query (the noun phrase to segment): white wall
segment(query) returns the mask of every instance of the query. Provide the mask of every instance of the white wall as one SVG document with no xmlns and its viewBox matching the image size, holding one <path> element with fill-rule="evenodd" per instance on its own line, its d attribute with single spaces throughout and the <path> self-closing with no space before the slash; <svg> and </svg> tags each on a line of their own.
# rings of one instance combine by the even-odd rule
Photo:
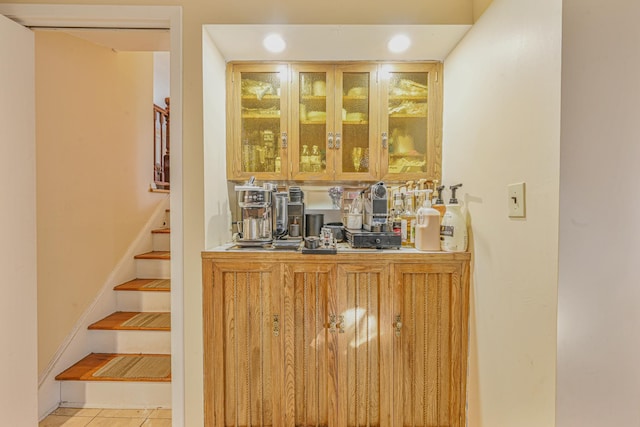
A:
<svg viewBox="0 0 640 427">
<path fill-rule="evenodd" d="M 226 179 L 226 64 L 224 59 L 210 37 L 207 31 L 203 29 L 203 109 L 204 123 L 203 127 L 204 139 L 204 168 L 205 202 L 205 248 L 212 248 L 230 240 L 231 236 L 231 218 Z"/>
<path fill-rule="evenodd" d="M 560 251 L 559 255 L 557 427 L 640 426 L 640 341 L 637 336 L 640 325 L 640 290 L 637 267 L 640 256 L 640 204 L 638 185 L 640 181 L 640 64 L 640 3 L 636 1 L 614 0 L 606 2 L 591 0 L 563 0 L 562 128 L 560 188 Z"/>
<path fill-rule="evenodd" d="M 0 15 L 0 57 L 5 59 L 0 62 L 0 155 L 2 162 L 0 169 L 0 199 L 2 203 L 0 210 L 0 281 L 0 340 L 2 347 L 0 354 L 0 411 L 3 426 L 35 426 L 37 422 L 37 296 L 36 218 L 35 213 L 36 203 L 35 136 L 34 37 L 32 32 Z"/>
<path fill-rule="evenodd" d="M 469 425 L 475 427 L 545 427 L 554 425 L 555 409 L 555 387 L 559 142 L 561 7 L 561 0 L 495 0 L 445 62 L 444 80 L 443 181 L 448 186 L 462 181 L 462 197 L 467 207 L 472 228 L 471 249 L 473 253 L 471 305 L 470 372 L 468 387 Z M 527 218 L 518 220 L 507 218 L 507 184 L 526 181 Z"/>
<path fill-rule="evenodd" d="M 170 96 L 170 52 L 153 52 L 153 103 L 163 108 L 166 108 L 165 98 Z"/>
</svg>

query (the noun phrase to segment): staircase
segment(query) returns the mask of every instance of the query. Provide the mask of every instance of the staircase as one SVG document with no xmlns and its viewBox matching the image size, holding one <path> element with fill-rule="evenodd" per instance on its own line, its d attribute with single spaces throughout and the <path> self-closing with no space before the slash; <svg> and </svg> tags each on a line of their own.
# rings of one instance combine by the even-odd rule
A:
<svg viewBox="0 0 640 427">
<path fill-rule="evenodd" d="M 169 209 L 166 213 L 165 227 L 152 230 L 153 250 L 135 256 L 137 278 L 114 287 L 117 311 L 89 325 L 89 354 L 55 377 L 61 384 L 61 406 L 119 408 L 171 408 L 171 394 L 170 275 L 170 242 Z"/>
</svg>

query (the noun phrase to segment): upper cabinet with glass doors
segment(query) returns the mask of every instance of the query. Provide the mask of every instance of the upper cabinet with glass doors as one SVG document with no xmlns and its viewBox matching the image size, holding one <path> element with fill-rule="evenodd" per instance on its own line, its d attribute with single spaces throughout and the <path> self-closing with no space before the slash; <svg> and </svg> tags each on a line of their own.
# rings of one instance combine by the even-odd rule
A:
<svg viewBox="0 0 640 427">
<path fill-rule="evenodd" d="M 290 143 L 290 154 L 291 180 L 357 180 L 366 181 L 376 179 L 375 163 L 370 162 L 370 158 L 375 158 L 377 111 L 376 107 L 378 90 L 376 83 L 377 66 L 373 64 L 351 65 L 347 66 L 308 64 L 292 64 L 291 106 L 292 104 Z"/>
<path fill-rule="evenodd" d="M 288 87 L 287 83 L 288 69 L 287 64 L 236 64 L 228 68 L 229 88 L 227 95 L 227 139 L 232 142 L 227 145 L 227 174 L 230 179 L 244 179 L 254 176 L 261 180 L 271 179 L 278 180 L 288 179 L 287 171 Z"/>
<path fill-rule="evenodd" d="M 260 180 L 330 181 L 353 181 L 441 179 L 442 64 L 431 63 L 375 64 L 370 63 L 342 64 L 293 63 L 289 64 L 242 64 L 229 65 L 227 132 L 228 178 L 234 180 L 243 180 L 253 176 Z"/>
<path fill-rule="evenodd" d="M 442 111 L 441 64 L 381 64 L 380 78 L 381 86 L 380 131 L 382 172 L 380 177 L 385 180 L 407 180 L 424 178 L 441 180 Z"/>
</svg>

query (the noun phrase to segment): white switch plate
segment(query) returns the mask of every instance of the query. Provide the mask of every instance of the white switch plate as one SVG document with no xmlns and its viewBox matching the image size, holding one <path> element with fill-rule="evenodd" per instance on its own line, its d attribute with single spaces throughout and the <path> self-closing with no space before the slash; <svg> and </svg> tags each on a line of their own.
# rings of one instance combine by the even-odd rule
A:
<svg viewBox="0 0 640 427">
<path fill-rule="evenodd" d="M 525 183 L 521 181 L 521 183 L 508 184 L 508 216 L 512 218 L 525 218 Z"/>
</svg>

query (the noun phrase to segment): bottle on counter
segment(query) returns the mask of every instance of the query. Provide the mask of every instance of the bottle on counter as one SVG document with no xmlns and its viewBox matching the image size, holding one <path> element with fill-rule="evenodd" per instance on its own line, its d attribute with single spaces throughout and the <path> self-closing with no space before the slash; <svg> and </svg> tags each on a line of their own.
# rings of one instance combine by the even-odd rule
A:
<svg viewBox="0 0 640 427">
<path fill-rule="evenodd" d="M 422 251 L 441 251 L 440 230 L 440 213 L 435 209 L 431 207 L 431 196 L 432 190 L 428 189 L 420 192 L 422 201 L 422 205 L 418 210 L 416 215 L 415 238 L 415 248 Z"/>
<path fill-rule="evenodd" d="M 404 198 L 404 209 L 401 215 L 402 238 L 402 246 L 407 247 L 415 247 L 415 233 L 416 217 L 413 206 L 414 206 L 413 199 L 414 191 L 406 191 Z"/>
<path fill-rule="evenodd" d="M 406 238 L 406 220 L 403 228 L 403 223 L 402 214 L 404 210 L 402 198 L 402 193 L 398 192 L 394 194 L 394 202 L 392 212 L 392 218 L 393 216 L 392 225 L 392 231 L 397 234 L 401 235 L 402 239 L 402 242 L 404 242 Z"/>
<path fill-rule="evenodd" d="M 466 251 L 468 242 L 468 233 L 465 218 L 461 210 L 461 207 L 456 198 L 456 190 L 462 186 L 462 184 L 458 184 L 450 187 L 452 193 L 450 203 L 446 205 L 446 211 L 443 217 L 440 229 L 441 249 L 447 252 L 461 252 Z"/>
<path fill-rule="evenodd" d="M 435 188 L 436 192 L 435 194 L 435 198 L 433 200 L 432 207 L 440 213 L 441 221 L 446 211 L 446 207 L 442 198 L 442 192 L 446 186 L 442 185 Z"/>
</svg>

